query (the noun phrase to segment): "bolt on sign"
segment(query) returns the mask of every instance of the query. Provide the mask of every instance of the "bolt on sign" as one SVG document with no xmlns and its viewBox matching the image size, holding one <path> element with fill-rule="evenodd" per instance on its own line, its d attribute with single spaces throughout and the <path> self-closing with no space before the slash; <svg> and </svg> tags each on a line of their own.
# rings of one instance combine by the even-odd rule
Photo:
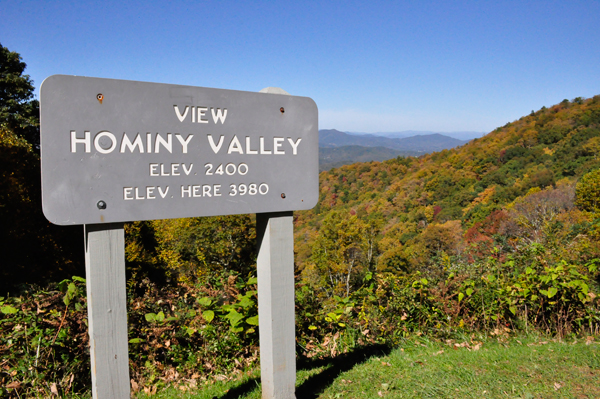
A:
<svg viewBox="0 0 600 399">
<path fill-rule="evenodd" d="M 318 114 L 316 105 L 312 99 L 304 97 L 120 80 L 54 75 L 45 80 L 40 89 L 41 127 L 42 205 L 45 216 L 52 222 L 59 225 L 90 224 L 158 219 L 289 211 L 309 209 L 316 205 L 318 197 Z"/>
</svg>

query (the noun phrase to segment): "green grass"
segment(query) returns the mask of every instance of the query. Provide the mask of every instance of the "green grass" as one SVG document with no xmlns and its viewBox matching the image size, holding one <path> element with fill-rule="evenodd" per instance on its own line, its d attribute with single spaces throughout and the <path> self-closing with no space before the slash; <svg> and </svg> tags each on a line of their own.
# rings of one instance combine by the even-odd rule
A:
<svg viewBox="0 0 600 399">
<path fill-rule="evenodd" d="M 597 343 L 582 341 L 554 341 L 538 337 L 508 339 L 488 339 L 478 345 L 478 340 L 438 342 L 421 339 L 408 341 L 399 348 L 390 351 L 383 348 L 369 348 L 331 359 L 298 361 L 297 399 L 326 398 L 461 398 L 600 398 L 600 349 Z M 157 392 L 152 398 L 193 398 L 206 399 L 260 398 L 259 374 L 255 372 L 227 381 L 217 381 L 198 385 L 197 389 L 183 392 L 175 387 Z M 138 394 L 137 398 L 148 398 L 146 394 Z"/>
</svg>

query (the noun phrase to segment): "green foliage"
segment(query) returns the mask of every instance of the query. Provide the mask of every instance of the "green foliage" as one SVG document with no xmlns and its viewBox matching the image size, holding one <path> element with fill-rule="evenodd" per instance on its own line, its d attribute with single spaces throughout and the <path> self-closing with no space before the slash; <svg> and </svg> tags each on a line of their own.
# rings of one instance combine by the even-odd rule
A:
<svg viewBox="0 0 600 399">
<path fill-rule="evenodd" d="M 223 271 L 230 271 L 245 274 L 251 272 L 256 256 L 256 239 L 255 222 L 247 215 L 237 215 L 233 216 L 222 216 L 207 218 L 193 218 L 151 221 L 151 225 L 156 243 L 156 260 L 162 264 L 171 276 L 181 281 L 191 283 L 202 281 L 213 273 Z"/>
<path fill-rule="evenodd" d="M 152 388 L 172 380 L 175 376 L 193 378 L 249 367 L 257 361 L 258 332 L 256 328 L 258 324 L 256 294 L 256 278 L 243 279 L 239 274 L 231 272 L 213 276 L 199 285 L 180 284 L 172 286 L 158 286 L 146 278 L 139 282 L 129 281 L 129 328 L 130 358 L 133 362 L 132 377 L 140 387 Z"/>
<path fill-rule="evenodd" d="M 44 284 L 50 281 L 58 281 L 74 274 L 83 274 L 83 233 L 80 226 L 66 227 L 51 225 L 42 214 L 39 157 L 25 140 L 7 129 L 0 127 L 0 250 L 4 256 L 0 267 L 0 293 L 16 292 L 21 289 L 21 284 Z"/>
<path fill-rule="evenodd" d="M 590 285 L 597 261 L 591 262 L 585 270 L 563 261 L 551 266 L 544 266 L 535 255 L 528 263 L 516 264 L 514 259 L 499 263 L 490 258 L 482 276 L 477 268 L 448 273 L 443 279 L 431 281 L 418 273 L 410 275 L 378 274 L 347 298 L 336 297 L 320 306 L 310 302 L 309 289 L 304 285 L 296 296 L 301 310 L 297 313 L 303 346 L 319 353 L 324 348 L 317 346 L 311 348 L 311 343 L 327 340 L 327 336 L 337 336 L 339 343 L 359 332 L 359 338 L 353 345 L 376 343 L 398 344 L 408 336 L 421 333 L 444 338 L 453 337 L 460 331 L 542 331 L 559 335 L 595 333 L 600 327 L 600 310 L 597 298 Z M 352 345 L 345 347 L 341 345 L 337 351 L 352 349 Z"/>
<path fill-rule="evenodd" d="M 28 75 L 23 74 L 26 66 L 18 53 L 12 52 L 0 44 L 0 128 L 9 130 L 26 139 L 35 149 L 39 148 L 39 104 L 37 100 L 33 100 L 33 83 Z"/>
<path fill-rule="evenodd" d="M 85 316 L 85 280 L 78 277 L 62 281 L 55 290 L 42 290 L 35 286 L 19 297 L 0 298 L 0 357 L 2 361 L 0 372 L 0 397 L 50 397 L 53 390 L 61 396 L 85 392 L 89 388 L 90 380 L 87 323 Z"/>
<path fill-rule="evenodd" d="M 598 213 L 600 210 L 600 205 L 599 201 L 600 195 L 600 169 L 597 169 L 584 175 L 577 184 L 576 189 L 576 204 L 581 209 L 590 212 Z"/>
<path fill-rule="evenodd" d="M 323 220 L 318 236 L 313 244 L 311 262 L 308 268 L 304 270 L 304 274 L 309 280 L 312 276 L 311 284 L 321 290 L 328 296 L 338 295 L 347 297 L 354 286 L 361 281 L 366 272 L 371 269 L 375 249 L 374 240 L 378 230 L 376 224 L 369 225 L 356 215 L 345 216 L 338 212 L 330 212 Z"/>
</svg>

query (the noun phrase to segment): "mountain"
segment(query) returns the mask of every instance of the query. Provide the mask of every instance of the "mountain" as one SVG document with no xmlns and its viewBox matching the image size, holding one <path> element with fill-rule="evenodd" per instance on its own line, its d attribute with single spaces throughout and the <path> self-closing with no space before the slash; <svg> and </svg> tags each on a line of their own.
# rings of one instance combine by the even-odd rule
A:
<svg viewBox="0 0 600 399">
<path fill-rule="evenodd" d="M 370 135 L 352 135 L 333 129 L 329 130 L 319 130 L 319 147 L 335 147 L 352 145 L 370 147 L 384 147 L 402 151 L 410 151 L 423 154 L 452 148 L 464 145 L 467 141 L 456 139 L 436 133 L 427 135 L 423 135 L 403 138 L 392 138 Z"/>
<path fill-rule="evenodd" d="M 370 147 L 351 145 L 350 146 L 324 147 L 319 147 L 319 171 L 323 171 L 357 162 L 383 161 L 401 156 L 417 156 L 422 154 L 414 151 L 404 151 L 396 150 L 384 147 Z"/>
<path fill-rule="evenodd" d="M 585 205 L 585 197 L 596 205 L 600 190 L 600 96 L 588 99 L 578 98 L 538 110 L 459 147 L 415 157 L 398 157 L 385 161 L 346 165 L 320 174 L 320 195 L 318 205 L 310 211 L 296 212 L 296 263 L 309 279 L 320 259 L 321 240 L 331 236 L 336 223 L 339 231 L 366 231 L 372 235 L 356 234 L 361 241 L 351 248 L 364 248 L 350 253 L 364 263 L 364 270 L 420 270 L 431 278 L 443 276 L 442 271 L 478 266 L 482 268 L 514 259 L 515 267 L 544 268 L 540 265 L 574 264 L 584 270 L 591 259 L 600 259 L 600 207 Z M 322 132 L 322 143 L 331 147 L 365 142 L 369 137 L 348 135 L 334 130 Z M 393 139 L 371 137 L 371 147 L 385 140 Z"/>
<path fill-rule="evenodd" d="M 409 131 L 393 132 L 383 132 L 369 133 L 349 132 L 345 132 L 351 135 L 369 135 L 385 137 L 392 138 L 403 138 L 408 137 L 425 135 L 440 134 L 461 140 L 470 140 L 484 136 L 487 133 L 483 132 L 465 131 L 445 132 L 419 131 L 407 130 Z"/>
</svg>

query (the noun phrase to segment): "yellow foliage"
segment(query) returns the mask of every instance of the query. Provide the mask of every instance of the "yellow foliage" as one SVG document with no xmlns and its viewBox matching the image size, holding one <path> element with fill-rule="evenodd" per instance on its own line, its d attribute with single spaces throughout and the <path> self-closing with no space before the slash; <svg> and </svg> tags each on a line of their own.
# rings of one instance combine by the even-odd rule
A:
<svg viewBox="0 0 600 399">
<path fill-rule="evenodd" d="M 468 206 L 463 209 L 463 214 L 466 214 L 472 209 L 479 204 L 484 204 L 488 203 L 495 193 L 496 187 L 495 185 L 487 188 L 480 193 L 478 195 Z"/>
</svg>

